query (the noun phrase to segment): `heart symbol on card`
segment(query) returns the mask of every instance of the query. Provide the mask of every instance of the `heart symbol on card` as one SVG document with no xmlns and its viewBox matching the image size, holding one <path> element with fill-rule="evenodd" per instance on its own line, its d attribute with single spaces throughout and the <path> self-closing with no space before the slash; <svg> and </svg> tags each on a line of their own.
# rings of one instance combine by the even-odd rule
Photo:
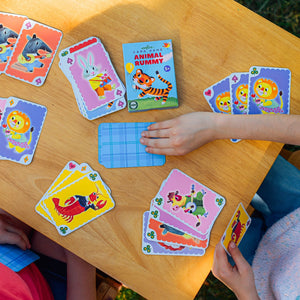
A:
<svg viewBox="0 0 300 300">
<path fill-rule="evenodd" d="M 210 96 L 211 96 L 211 90 L 207 90 L 206 92 L 205 90 L 205 95 Z"/>
<path fill-rule="evenodd" d="M 69 164 L 69 168 L 72 169 L 76 167 L 76 165 L 70 162 Z"/>
<path fill-rule="evenodd" d="M 3 126 L 3 128 L 7 128 L 7 125 L 5 124 L 1 126 Z"/>
<path fill-rule="evenodd" d="M 238 101 L 234 101 L 234 104 L 238 105 Z"/>
<path fill-rule="evenodd" d="M 255 96 L 255 94 L 251 94 L 251 97 L 254 98 Z"/>
</svg>

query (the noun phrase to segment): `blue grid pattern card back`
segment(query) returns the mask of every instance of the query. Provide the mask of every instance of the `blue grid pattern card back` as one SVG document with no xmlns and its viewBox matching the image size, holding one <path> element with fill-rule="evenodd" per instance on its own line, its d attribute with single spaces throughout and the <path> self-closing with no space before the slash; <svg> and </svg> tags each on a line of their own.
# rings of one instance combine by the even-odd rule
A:
<svg viewBox="0 0 300 300">
<path fill-rule="evenodd" d="M 141 132 L 147 129 L 151 122 L 139 122 L 133 123 L 103 123 L 99 125 L 98 132 L 98 157 L 99 163 L 103 165 L 107 168 L 141 167 L 150 166 L 162 166 L 165 162 L 165 156 L 163 155 L 152 154 L 145 151 L 146 146 L 142 145 L 139 141 L 141 137 Z"/>
</svg>

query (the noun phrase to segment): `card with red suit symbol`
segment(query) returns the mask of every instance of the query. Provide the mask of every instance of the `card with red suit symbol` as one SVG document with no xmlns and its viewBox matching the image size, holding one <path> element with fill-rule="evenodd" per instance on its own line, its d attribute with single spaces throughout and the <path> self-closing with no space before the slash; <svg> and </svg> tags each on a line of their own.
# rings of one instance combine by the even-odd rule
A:
<svg viewBox="0 0 300 300">
<path fill-rule="evenodd" d="M 231 113 L 234 114 L 247 114 L 248 112 L 248 86 L 249 76 L 248 72 L 242 72 L 238 73 L 232 73 L 230 76 L 230 84 L 231 106 Z"/>
<path fill-rule="evenodd" d="M 111 191 L 104 182 L 98 172 L 94 171 L 87 163 L 79 164 L 70 160 L 36 206 L 34 210 L 54 225 L 60 235 L 64 236 L 72 232 L 109 211 L 116 205 L 111 195 Z"/>
<path fill-rule="evenodd" d="M 222 237 L 221 242 L 221 243 L 223 247 L 230 256 L 228 249 L 230 241 L 232 241 L 238 246 L 250 225 L 251 221 L 251 219 L 249 216 L 242 203 L 240 203 L 237 208 L 228 225 Z"/>
</svg>

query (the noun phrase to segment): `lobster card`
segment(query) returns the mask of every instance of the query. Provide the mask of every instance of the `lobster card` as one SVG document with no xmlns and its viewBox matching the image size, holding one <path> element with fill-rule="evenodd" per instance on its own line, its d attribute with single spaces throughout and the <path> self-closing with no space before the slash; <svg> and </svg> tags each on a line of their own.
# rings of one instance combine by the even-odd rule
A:
<svg viewBox="0 0 300 300">
<path fill-rule="evenodd" d="M 167 255 L 190 256 L 200 256 L 204 255 L 205 251 L 206 250 L 200 247 L 190 247 L 182 245 L 175 244 L 162 242 L 157 242 L 150 239 L 148 239 L 147 232 L 147 227 L 149 215 L 149 212 L 145 212 L 143 215 L 143 228 L 142 249 L 143 253 L 147 255 Z"/>
<path fill-rule="evenodd" d="M 51 66 L 62 37 L 62 32 L 43 24 L 27 19 L 23 24 L 22 28 L 15 46 L 6 67 L 4 71 L 7 75 L 29 83 L 36 86 L 41 86 L 44 82 Z"/>
<path fill-rule="evenodd" d="M 18 15 L 0 12 L 0 74 L 3 73 L 9 59 L 11 55 L 17 40 L 23 24 L 27 17 L 25 16 Z"/>
<path fill-rule="evenodd" d="M 259 67 L 255 66 L 250 68 L 249 73 L 249 114 L 279 114 L 289 114 L 290 108 L 290 94 L 291 76 L 291 72 L 289 69 L 283 68 Z"/>
<path fill-rule="evenodd" d="M 233 241 L 237 246 L 239 245 L 249 226 L 250 226 L 251 220 L 242 203 L 240 203 L 231 219 L 231 220 L 226 229 L 226 230 L 221 239 L 223 248 L 224 248 L 229 255 L 230 255 L 228 248 L 230 241 Z"/>
<path fill-rule="evenodd" d="M 31 163 L 40 135 L 47 111 L 46 107 L 38 104 L 14 97 L 9 97 L 1 121 L 0 144 L 0 157 L 26 165 Z"/>
<path fill-rule="evenodd" d="M 247 114 L 248 110 L 248 84 L 249 76 L 248 72 L 243 72 L 245 73 L 234 73 L 230 75 L 230 84 L 231 106 L 231 110 L 232 114 Z"/>
</svg>

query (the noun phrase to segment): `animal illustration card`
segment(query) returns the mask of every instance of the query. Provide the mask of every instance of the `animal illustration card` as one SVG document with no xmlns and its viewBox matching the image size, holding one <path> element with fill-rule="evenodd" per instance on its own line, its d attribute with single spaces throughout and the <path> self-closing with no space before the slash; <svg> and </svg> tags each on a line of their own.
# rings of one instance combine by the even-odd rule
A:
<svg viewBox="0 0 300 300">
<path fill-rule="evenodd" d="M 248 108 L 248 89 L 249 73 L 247 72 L 243 72 L 239 73 L 234 73 L 230 75 L 230 84 L 231 106 L 231 110 L 232 114 L 247 114 Z"/>
<path fill-rule="evenodd" d="M 143 228 L 142 249 L 143 253 L 147 255 L 167 255 L 190 256 L 203 256 L 205 252 L 205 249 L 201 248 L 188 247 L 186 246 L 176 244 L 161 242 L 157 242 L 150 240 L 147 239 L 147 225 L 149 216 L 149 212 L 145 212 L 143 215 Z"/>
<path fill-rule="evenodd" d="M 184 173 L 177 169 L 173 169 L 160 189 L 158 193 L 161 197 L 161 199 L 156 205 L 195 230 L 203 234 L 209 233 L 217 217 L 225 204 L 225 198 L 210 189 Z"/>
<path fill-rule="evenodd" d="M 250 226 L 251 220 L 242 203 L 240 203 L 237 208 L 228 225 L 224 234 L 221 239 L 223 248 L 224 248 L 229 255 L 230 255 L 228 248 L 230 241 L 233 241 L 237 246 L 239 245 L 249 226 Z"/>
<path fill-rule="evenodd" d="M 231 105 L 230 84 L 230 75 L 222 80 L 216 83 L 203 91 L 203 93 L 204 97 L 214 112 L 219 113 L 231 114 Z"/>
<path fill-rule="evenodd" d="M 47 111 L 46 107 L 38 104 L 14 97 L 10 97 L 7 101 L 7 104 L 4 111 L 1 122 L 0 143 L 0 156 L 5 159 L 14 161 L 26 165 L 30 164 L 32 160 L 39 139 L 46 115 Z"/>
<path fill-rule="evenodd" d="M 151 122 L 132 122 L 128 123 L 101 123 L 98 128 L 98 157 L 99 163 L 103 165 L 107 168 L 139 167 L 152 166 L 162 166 L 165 162 L 165 156 L 163 155 L 152 154 L 145 151 L 145 146 L 140 143 L 141 132 L 147 129 Z"/>
<path fill-rule="evenodd" d="M 22 28 L 15 46 L 5 69 L 5 74 L 36 86 L 41 86 L 44 82 L 54 59 L 54 57 L 59 46 L 62 36 L 62 32 L 43 24 L 27 19 L 23 24 Z"/>
<path fill-rule="evenodd" d="M 55 226 L 60 234 L 64 236 L 70 233 L 100 216 L 112 209 L 115 205 L 114 201 L 98 173 L 94 171 L 92 171 L 79 179 L 57 191 L 53 194 L 42 198 L 42 202 L 52 220 L 52 222 Z"/>
<path fill-rule="evenodd" d="M 60 52 L 60 67 L 67 76 L 73 87 L 76 86 L 76 89 L 73 88 L 77 95 L 77 97 L 80 96 L 84 106 L 86 107 L 86 111 L 92 111 L 104 105 L 109 109 L 108 104 L 121 98 L 124 99 L 125 89 L 112 64 L 108 54 L 100 40 L 95 37 L 91 37 L 77 44 L 65 49 Z"/>
<path fill-rule="evenodd" d="M 19 15 L 1 12 L 0 13 L 0 74 L 3 73 L 7 63 L 11 55 L 17 40 L 23 24 L 27 17 Z"/>
<path fill-rule="evenodd" d="M 178 101 L 173 54 L 172 40 L 160 40 L 162 41 L 157 41 L 123 44 L 123 52 L 125 71 L 125 76 L 127 92 L 128 108 L 128 112 L 134 112 L 152 109 L 173 108 L 178 107 Z"/>
<path fill-rule="evenodd" d="M 290 96 L 291 74 L 291 70 L 284 68 L 278 68 L 264 67 L 252 66 L 249 71 L 249 91 L 248 95 L 249 107 L 249 114 L 289 114 L 290 110 Z"/>
</svg>

